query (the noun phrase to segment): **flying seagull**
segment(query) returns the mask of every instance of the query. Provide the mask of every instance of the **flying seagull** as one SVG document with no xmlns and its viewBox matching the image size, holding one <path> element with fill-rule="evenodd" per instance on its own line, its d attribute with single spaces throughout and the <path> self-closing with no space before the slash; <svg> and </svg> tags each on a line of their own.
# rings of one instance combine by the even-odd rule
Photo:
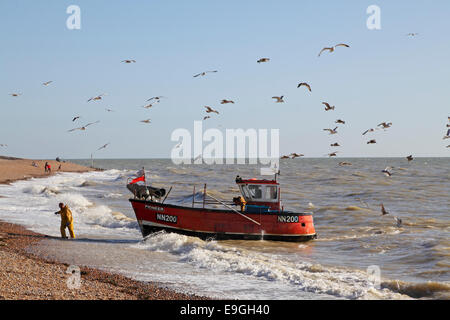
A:
<svg viewBox="0 0 450 320">
<path fill-rule="evenodd" d="M 391 175 L 392 177 L 392 173 L 389 171 L 393 168 L 389 167 L 387 167 L 383 170 L 382 171 L 385 175 L 390 177 Z"/>
<path fill-rule="evenodd" d="M 335 129 L 323 129 L 323 131 L 329 131 L 330 133 L 330 135 L 335 134 L 337 134 L 337 131 L 338 127 L 333 128 Z"/>
<path fill-rule="evenodd" d="M 261 63 L 270 61 L 270 58 L 262 58 L 258 60 L 257 59 L 257 63 Z"/>
<path fill-rule="evenodd" d="M 107 108 L 104 109 L 108 112 L 114 112 L 114 110 Z"/>
<path fill-rule="evenodd" d="M 361 135 L 364 135 L 368 133 L 369 132 L 374 132 L 374 129 L 372 128 L 367 130 Z"/>
<path fill-rule="evenodd" d="M 377 125 L 383 127 L 383 129 L 386 129 L 391 127 L 392 126 L 392 122 L 386 123 L 387 122 L 383 122 Z"/>
<path fill-rule="evenodd" d="M 333 147 L 340 147 L 339 143 L 334 143 L 329 146 Z"/>
<path fill-rule="evenodd" d="M 372 139 L 368 141 L 367 144 L 376 144 L 376 140 L 374 139 Z"/>
<path fill-rule="evenodd" d="M 308 83 L 302 82 L 303 83 L 299 83 L 297 86 L 297 88 L 301 88 L 299 87 L 304 86 L 311 92 L 312 92 L 310 85 Z"/>
<path fill-rule="evenodd" d="M 48 81 L 46 82 L 45 82 L 41 85 L 47 86 L 53 82 L 54 81 Z"/>
<path fill-rule="evenodd" d="M 11 93 L 10 95 L 13 97 L 17 97 L 23 94 L 21 93 Z"/>
<path fill-rule="evenodd" d="M 345 124 L 345 121 L 344 121 L 340 119 L 339 119 L 334 122 L 340 124 Z"/>
<path fill-rule="evenodd" d="M 291 158 L 287 155 L 284 155 L 279 158 L 281 159 L 289 159 Z"/>
<path fill-rule="evenodd" d="M 154 106 L 152 105 L 154 104 L 147 104 L 149 105 L 145 105 L 141 107 L 144 108 L 148 109 Z"/>
<path fill-rule="evenodd" d="M 285 96 L 279 96 L 281 97 L 275 96 L 273 97 L 272 98 L 272 99 L 276 99 L 276 101 L 274 102 L 278 103 L 282 103 L 284 102 L 283 97 Z"/>
<path fill-rule="evenodd" d="M 225 99 L 224 98 L 221 102 L 221 104 L 226 104 L 230 103 L 234 104 L 234 101 Z"/>
<path fill-rule="evenodd" d="M 338 47 L 344 47 L 349 48 L 350 46 L 346 44 L 342 43 L 341 43 L 339 44 L 338 44 L 333 47 L 326 47 L 321 50 L 318 56 L 319 56 L 325 51 L 329 51 L 329 53 L 335 52 L 333 51 Z"/>
<path fill-rule="evenodd" d="M 136 61 L 134 60 L 124 60 L 120 62 L 125 63 L 129 64 L 132 63 L 136 63 Z"/>
<path fill-rule="evenodd" d="M 98 151 L 107 147 L 110 143 L 108 143 L 99 148 L 96 150 Z"/>
<path fill-rule="evenodd" d="M 402 226 L 402 219 L 398 218 L 399 217 L 394 217 L 395 221 L 396 219 L 396 224 L 398 228 L 401 228 Z"/>
<path fill-rule="evenodd" d="M 334 110 L 335 108 L 335 106 L 331 106 L 330 104 L 326 102 L 322 102 L 322 105 L 323 103 L 326 107 L 325 106 L 325 111 Z"/>
<path fill-rule="evenodd" d="M 161 102 L 159 101 L 163 98 L 167 98 L 163 96 L 156 96 L 154 97 L 153 97 L 147 100 L 147 102 L 154 100 L 157 100 L 157 102 Z"/>
<path fill-rule="evenodd" d="M 208 73 L 215 73 L 219 71 L 216 70 L 212 70 L 214 71 L 208 71 L 202 72 L 193 76 L 194 77 L 204 76 Z"/>
<path fill-rule="evenodd" d="M 215 110 L 208 106 L 203 106 L 206 108 L 206 112 L 209 113 L 214 113 L 218 114 L 220 113 L 216 110 Z"/>
<path fill-rule="evenodd" d="M 337 156 L 338 151 L 337 151 L 335 152 L 334 152 L 327 154 L 330 158 L 331 157 Z"/>
<path fill-rule="evenodd" d="M 206 116 L 202 119 L 205 120 L 206 120 L 212 117 L 210 116 Z"/>
<path fill-rule="evenodd" d="M 408 33 L 407 36 L 409 36 L 414 37 L 418 35 L 418 33 Z"/>
<path fill-rule="evenodd" d="M 79 119 L 80 117 L 81 116 L 76 116 L 72 119 L 72 123 L 73 122 Z"/>
<path fill-rule="evenodd" d="M 78 130 L 85 131 L 88 126 L 101 122 L 99 121 L 95 121 L 97 122 L 89 123 L 81 127 L 72 129 L 70 130 L 68 130 L 68 132 L 72 132 L 76 130 Z"/>
<path fill-rule="evenodd" d="M 302 154 L 292 153 L 290 154 L 291 158 L 292 159 L 296 159 L 294 158 L 305 156 Z"/>
<path fill-rule="evenodd" d="M 406 158 L 408 161 L 409 162 L 413 160 L 413 156 L 411 155 L 407 156 Z"/>
<path fill-rule="evenodd" d="M 146 124 L 151 123 L 151 119 L 145 119 L 147 120 L 142 120 L 139 122 L 146 123 L 148 123 Z"/>
<path fill-rule="evenodd" d="M 102 99 L 102 97 L 106 94 L 103 94 L 99 95 L 95 97 L 93 97 L 86 101 L 88 102 L 93 101 L 97 101 Z"/>
</svg>

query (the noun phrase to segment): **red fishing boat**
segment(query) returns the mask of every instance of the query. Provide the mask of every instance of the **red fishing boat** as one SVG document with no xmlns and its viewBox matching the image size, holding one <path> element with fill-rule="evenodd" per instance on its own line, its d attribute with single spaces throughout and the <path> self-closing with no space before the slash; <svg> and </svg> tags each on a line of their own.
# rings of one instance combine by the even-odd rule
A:
<svg viewBox="0 0 450 320">
<path fill-rule="evenodd" d="M 231 239 L 293 241 L 305 241 L 317 238 L 313 222 L 312 213 L 299 213 L 283 210 L 280 199 L 280 187 L 276 179 L 272 180 L 242 179 L 238 175 L 236 182 L 242 195 L 234 198 L 228 203 L 215 197 L 208 193 L 204 184 L 201 201 L 196 197 L 195 186 L 192 197 L 192 206 L 183 206 L 164 203 L 172 188 L 166 195 L 166 190 L 147 186 L 139 185 L 134 182 L 127 184 L 127 188 L 134 194 L 134 198 L 130 199 L 133 208 L 141 231 L 144 237 L 151 233 L 163 230 L 206 239 Z M 224 208 L 209 208 L 213 204 Z"/>
</svg>

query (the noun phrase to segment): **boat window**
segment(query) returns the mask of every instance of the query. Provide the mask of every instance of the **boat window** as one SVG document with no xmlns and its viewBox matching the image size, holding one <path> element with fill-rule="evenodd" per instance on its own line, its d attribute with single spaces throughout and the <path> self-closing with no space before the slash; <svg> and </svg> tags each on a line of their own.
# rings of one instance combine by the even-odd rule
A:
<svg viewBox="0 0 450 320">
<path fill-rule="evenodd" d="M 278 199 L 278 193 L 277 191 L 278 187 L 276 186 L 266 186 L 266 199 L 274 200 Z"/>
<path fill-rule="evenodd" d="M 248 187 L 249 193 L 250 191 L 251 198 L 256 199 L 261 199 L 262 197 L 262 187 L 259 185 L 249 185 Z"/>
</svg>

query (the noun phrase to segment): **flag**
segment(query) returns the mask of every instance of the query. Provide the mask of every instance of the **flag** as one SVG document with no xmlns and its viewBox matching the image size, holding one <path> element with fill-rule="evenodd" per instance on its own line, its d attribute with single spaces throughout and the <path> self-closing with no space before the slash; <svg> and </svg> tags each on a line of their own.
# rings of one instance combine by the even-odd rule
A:
<svg viewBox="0 0 450 320">
<path fill-rule="evenodd" d="M 146 182 L 145 177 L 145 171 L 146 170 L 143 169 L 139 170 L 136 174 L 138 177 L 134 179 L 130 182 L 130 184 L 134 184 L 141 181 L 145 183 Z"/>
</svg>

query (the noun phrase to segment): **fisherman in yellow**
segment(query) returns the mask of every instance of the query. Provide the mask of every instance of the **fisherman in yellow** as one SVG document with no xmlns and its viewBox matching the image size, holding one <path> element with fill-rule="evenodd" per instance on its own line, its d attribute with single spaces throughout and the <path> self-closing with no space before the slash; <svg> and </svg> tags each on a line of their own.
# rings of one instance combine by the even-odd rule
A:
<svg viewBox="0 0 450 320">
<path fill-rule="evenodd" d="M 62 238 L 66 239 L 68 238 L 66 235 L 65 229 L 68 227 L 71 238 L 75 239 L 75 235 L 73 229 L 73 220 L 72 213 L 68 206 L 63 203 L 59 203 L 59 205 L 60 211 L 54 213 L 56 214 L 60 214 L 61 216 L 61 225 L 60 229 Z"/>
</svg>

